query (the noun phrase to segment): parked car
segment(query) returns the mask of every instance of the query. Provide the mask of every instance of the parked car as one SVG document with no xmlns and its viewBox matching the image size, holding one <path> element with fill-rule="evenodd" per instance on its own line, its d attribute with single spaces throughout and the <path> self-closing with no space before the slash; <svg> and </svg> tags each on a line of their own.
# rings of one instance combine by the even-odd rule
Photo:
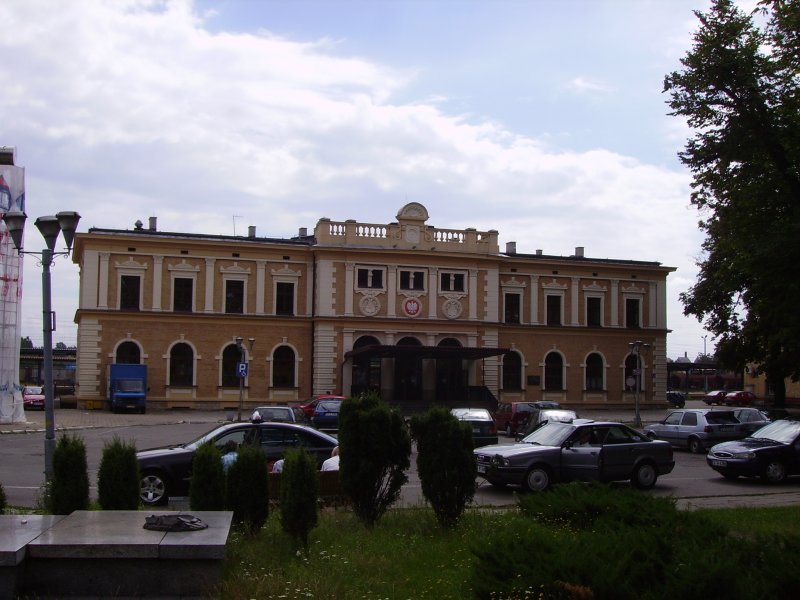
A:
<svg viewBox="0 0 800 600">
<path fill-rule="evenodd" d="M 610 481 L 629 480 L 639 489 L 648 489 L 654 486 L 658 477 L 672 471 L 675 465 L 671 446 L 665 442 L 651 439 L 621 423 L 576 419 L 572 423 L 548 422 L 518 443 L 488 446 L 474 450 L 479 475 L 495 486 L 520 485 L 532 491 L 543 491 L 555 482 L 582 481 Z"/>
<path fill-rule="evenodd" d="M 666 441 L 676 447 L 687 448 L 693 453 L 698 453 L 707 449 L 718 442 L 739 439 L 747 435 L 747 431 L 743 429 L 732 411 L 728 410 L 698 409 L 683 409 L 670 412 L 662 421 L 645 425 L 643 429 L 646 436 L 652 439 L 658 439 Z"/>
<path fill-rule="evenodd" d="M 230 440 L 239 445 L 244 443 L 260 445 L 268 462 L 282 459 L 287 448 L 303 447 L 316 456 L 319 467 L 331 454 L 332 450 L 338 443 L 334 437 L 303 425 L 275 422 L 249 423 L 245 421 L 218 426 L 191 442 L 144 450 L 137 452 L 137 459 L 141 476 L 140 485 L 140 498 L 145 505 L 163 504 L 172 496 L 184 496 L 188 495 L 193 457 L 199 446 L 205 442 L 211 442 L 222 450 Z"/>
<path fill-rule="evenodd" d="M 339 414 L 342 402 L 340 399 L 322 399 L 316 404 L 312 418 L 311 423 L 315 428 L 320 429 L 338 430 L 339 422 Z"/>
<path fill-rule="evenodd" d="M 703 396 L 702 399 L 707 405 L 722 404 L 722 400 L 726 394 L 726 390 L 713 390 L 715 391 L 710 391 Z"/>
<path fill-rule="evenodd" d="M 741 429 L 747 432 L 748 435 L 767 424 L 771 422 L 770 417 L 765 413 L 755 408 L 741 408 L 733 410 L 733 412 L 735 417 L 739 420 Z"/>
<path fill-rule="evenodd" d="M 524 425 L 524 428 L 517 434 L 516 438 L 519 442 L 525 437 L 547 422 L 560 422 L 569 423 L 578 418 L 576 411 L 562 409 L 538 409 L 532 413 Z"/>
<path fill-rule="evenodd" d="M 517 432 L 527 419 L 532 411 L 536 409 L 535 403 L 531 402 L 511 402 L 509 403 L 501 403 L 493 414 L 493 416 L 498 431 L 505 431 L 507 436 L 511 436 L 517 433 Z"/>
<path fill-rule="evenodd" d="M 753 477 L 760 477 L 771 483 L 781 483 L 788 475 L 800 474 L 800 420 L 777 420 L 762 427 L 749 436 L 740 440 L 727 442 L 713 446 L 707 456 L 707 462 L 710 467 L 728 479 L 734 479 L 740 476 Z"/>
<path fill-rule="evenodd" d="M 498 443 L 497 429 L 493 418 L 491 414 L 487 409 L 477 408 L 455 408 L 450 411 L 455 417 L 462 421 L 470 423 L 472 430 L 474 447 L 480 447 Z"/>
<path fill-rule="evenodd" d="M 23 404 L 23 409 L 44 409 L 45 399 L 43 388 L 40 386 L 24 386 L 22 390 Z"/>
<path fill-rule="evenodd" d="M 754 393 L 747 391 L 732 391 L 726 393 L 722 399 L 722 403 L 727 406 L 746 406 L 751 405 L 755 402 L 756 398 Z"/>
<path fill-rule="evenodd" d="M 313 417 L 315 409 L 320 400 L 326 399 L 337 400 L 345 400 L 344 396 L 329 394 L 321 394 L 323 395 L 318 395 L 311 399 L 301 404 L 300 407 L 304 412 L 309 420 Z"/>
<path fill-rule="evenodd" d="M 258 413 L 262 421 L 270 421 L 296 423 L 306 423 L 307 421 L 305 413 L 300 407 L 292 407 L 285 405 L 271 405 L 269 406 L 259 406 L 254 409 L 253 414 Z"/>
<path fill-rule="evenodd" d="M 678 391 L 673 390 L 669 390 L 666 394 L 666 398 L 667 402 L 671 407 L 676 408 L 684 408 L 686 401 L 686 394 Z"/>
</svg>

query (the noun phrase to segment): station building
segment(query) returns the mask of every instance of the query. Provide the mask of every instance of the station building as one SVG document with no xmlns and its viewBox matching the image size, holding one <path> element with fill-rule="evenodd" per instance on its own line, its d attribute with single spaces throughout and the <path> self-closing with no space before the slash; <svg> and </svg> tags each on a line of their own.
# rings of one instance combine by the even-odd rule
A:
<svg viewBox="0 0 800 600">
<path fill-rule="evenodd" d="M 500 252 L 497 230 L 445 229 L 429 225 L 427 208 L 415 201 L 400 208 L 393 223 L 377 224 L 320 219 L 311 234 L 303 227 L 295 238 L 281 239 L 258 237 L 253 226 L 244 237 L 158 231 L 156 218 L 127 230 L 93 228 L 75 237 L 73 260 L 80 265 L 80 297 L 76 320 L 78 326 L 77 403 L 92 409 L 104 406 L 110 363 L 140 363 L 148 365 L 148 406 L 223 409 L 272 403 L 295 403 L 323 393 L 350 395 L 373 389 L 389 402 L 409 412 L 431 404 L 490 405 L 497 402 L 552 400 L 574 407 L 662 405 L 666 388 L 667 275 L 675 269 L 656 262 L 589 258 L 579 246 L 571 256 L 518 253 L 512 241 Z M 246 377 L 239 378 L 241 364 L 247 364 Z"/>
</svg>

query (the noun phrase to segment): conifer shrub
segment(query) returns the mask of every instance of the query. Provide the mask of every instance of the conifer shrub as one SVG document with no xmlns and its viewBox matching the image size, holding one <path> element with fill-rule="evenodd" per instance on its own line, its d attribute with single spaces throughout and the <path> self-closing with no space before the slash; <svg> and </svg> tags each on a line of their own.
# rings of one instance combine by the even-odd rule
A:
<svg viewBox="0 0 800 600">
<path fill-rule="evenodd" d="M 308 542 L 309 534 L 318 522 L 319 473 L 315 456 L 302 448 L 287 450 L 281 478 L 280 499 L 280 513 L 282 529 L 302 545 L 304 552 L 308 554 Z"/>
<path fill-rule="evenodd" d="M 59 515 L 67 515 L 76 510 L 86 510 L 89 505 L 89 486 L 86 449 L 85 444 L 80 436 L 64 433 L 58 440 L 53 453 L 53 476 L 49 486 L 46 500 L 48 512 Z"/>
<path fill-rule="evenodd" d="M 392 409 L 375 392 L 344 400 L 340 412 L 338 440 L 340 447 L 340 478 L 342 491 L 350 498 L 355 515 L 369 528 L 373 527 L 386 510 L 399 499 L 401 487 L 408 480 L 405 472 L 410 464 L 411 441 L 405 421 L 400 413 Z"/>
<path fill-rule="evenodd" d="M 222 463 L 222 454 L 218 447 L 212 442 L 207 442 L 199 446 L 193 459 L 189 493 L 190 499 L 190 509 L 195 510 L 208 510 L 215 511 L 225 509 L 225 482 L 226 476 Z"/>
<path fill-rule="evenodd" d="M 430 504 L 440 525 L 446 528 L 452 528 L 461 517 L 468 503 L 472 501 L 475 491 L 476 466 L 473 451 L 473 441 L 471 428 L 468 423 L 460 421 L 444 407 L 433 407 L 424 413 L 414 416 L 411 420 L 411 434 L 417 445 L 417 470 L 420 478 L 423 494 Z"/>
<path fill-rule="evenodd" d="M 139 505 L 140 479 L 135 443 L 123 441 L 115 435 L 112 441 L 104 445 L 97 477 L 98 487 L 98 499 L 100 507 L 104 510 L 137 510 Z"/>
<path fill-rule="evenodd" d="M 248 444 L 243 444 L 239 446 L 237 460 L 232 464 L 227 473 L 226 494 L 226 506 L 233 511 L 233 520 L 244 527 L 246 533 L 253 535 L 257 533 L 266 521 L 269 511 L 269 489 L 267 466 L 264 454 L 260 447 Z"/>
<path fill-rule="evenodd" d="M 0 514 L 4 514 L 7 506 L 7 499 L 1 482 L 0 484 Z"/>
</svg>

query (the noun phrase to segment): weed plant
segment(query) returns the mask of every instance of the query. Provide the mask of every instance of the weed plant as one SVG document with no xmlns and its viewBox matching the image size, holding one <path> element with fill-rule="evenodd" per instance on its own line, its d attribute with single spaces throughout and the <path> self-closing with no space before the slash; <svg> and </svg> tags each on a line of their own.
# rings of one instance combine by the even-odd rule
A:
<svg viewBox="0 0 800 600">
<path fill-rule="evenodd" d="M 4 514 L 7 506 L 7 501 L 4 489 L 2 485 L 2 483 L 0 483 L 0 514 Z"/>
</svg>

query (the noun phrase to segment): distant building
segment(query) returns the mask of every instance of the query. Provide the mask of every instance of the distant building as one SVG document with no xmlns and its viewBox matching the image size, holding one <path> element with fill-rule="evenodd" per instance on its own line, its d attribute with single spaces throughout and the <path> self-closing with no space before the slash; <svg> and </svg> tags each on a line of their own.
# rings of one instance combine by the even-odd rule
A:
<svg viewBox="0 0 800 600">
<path fill-rule="evenodd" d="M 80 265 L 80 299 L 78 313 L 78 401 L 100 406 L 106 395 L 108 366 L 116 361 L 148 364 L 150 406 L 222 408 L 237 406 L 239 395 L 237 336 L 244 339 L 242 350 L 249 368 L 244 384 L 246 408 L 265 403 L 295 402 L 329 391 L 346 395 L 372 390 L 408 411 L 433 403 L 456 405 L 547 399 L 578 406 L 633 406 L 637 365 L 628 343 L 638 340 L 650 345 L 641 353 L 641 403 L 663 404 L 666 387 L 667 275 L 675 269 L 654 262 L 588 258 L 581 246 L 570 256 L 518 253 L 513 241 L 500 253 L 497 231 L 446 229 L 429 226 L 427 208 L 415 202 L 403 206 L 392 223 L 377 224 L 320 219 L 311 236 L 304 227 L 291 240 L 257 237 L 253 226 L 244 237 L 158 231 L 155 219 L 130 231 L 95 228 L 76 236 L 73 260 Z"/>
</svg>

